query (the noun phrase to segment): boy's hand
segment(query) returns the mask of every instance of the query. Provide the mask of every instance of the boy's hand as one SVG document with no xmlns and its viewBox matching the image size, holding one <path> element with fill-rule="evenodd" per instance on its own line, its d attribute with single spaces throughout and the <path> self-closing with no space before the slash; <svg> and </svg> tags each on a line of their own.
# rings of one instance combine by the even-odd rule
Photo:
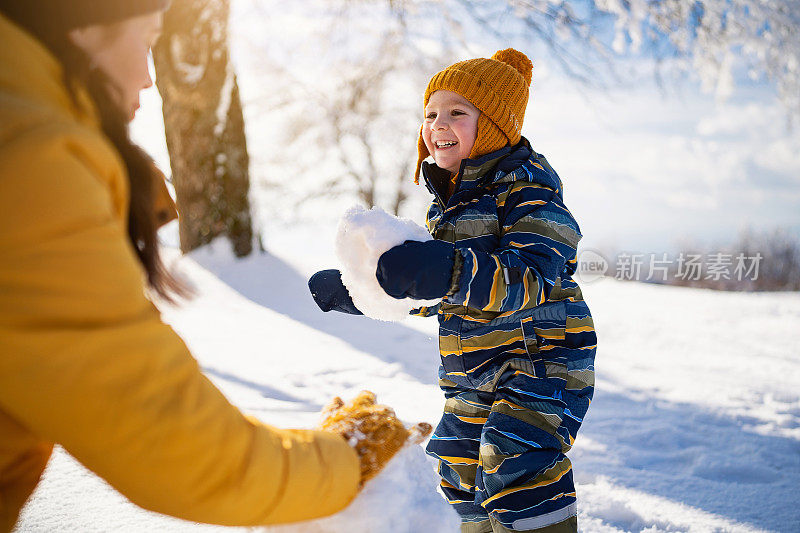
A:
<svg viewBox="0 0 800 533">
<path fill-rule="evenodd" d="M 341 271 L 334 269 L 319 271 L 309 279 L 308 285 L 313 298 L 322 311 L 327 312 L 333 310 L 345 313 L 357 315 L 364 314 L 356 308 L 350 295 L 346 288 L 343 284 L 341 278 Z"/>
<path fill-rule="evenodd" d="M 444 297 L 450 289 L 455 256 L 454 245 L 437 239 L 424 242 L 409 240 L 390 249 L 381 255 L 378 261 L 376 274 L 379 284 L 387 294 L 395 298 L 407 298 L 431 300 Z"/>
<path fill-rule="evenodd" d="M 362 390 L 353 400 L 346 404 L 338 397 L 334 398 L 330 404 L 323 409 L 323 419 L 318 428 L 340 434 L 358 453 L 361 466 L 361 485 L 376 475 L 392 457 L 399 450 L 408 442 L 419 444 L 431 433 L 432 428 L 430 424 L 420 423 L 408 430 L 396 416 L 395 412 L 388 406 L 375 403 L 376 399 L 374 393 Z"/>
</svg>

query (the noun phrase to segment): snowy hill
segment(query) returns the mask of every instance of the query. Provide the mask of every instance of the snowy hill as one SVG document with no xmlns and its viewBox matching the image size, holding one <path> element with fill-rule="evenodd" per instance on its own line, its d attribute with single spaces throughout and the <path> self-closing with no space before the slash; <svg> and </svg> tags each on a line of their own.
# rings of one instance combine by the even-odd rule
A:
<svg viewBox="0 0 800 533">
<path fill-rule="evenodd" d="M 609 279 L 586 284 L 583 289 L 595 316 L 599 340 L 596 396 L 572 453 L 577 484 L 582 532 L 752 531 L 797 531 L 800 523 L 797 493 L 800 471 L 800 294 L 741 294 L 627 283 Z M 303 234 L 299 230 L 268 242 L 272 253 L 236 261 L 222 240 L 179 260 L 179 267 L 198 287 L 199 297 L 179 308 L 164 308 L 164 317 L 184 338 L 210 378 L 241 408 L 274 425 L 298 427 L 314 425 L 320 407 L 335 395 L 348 396 L 369 387 L 405 420 L 437 422 L 443 401 L 436 384 L 436 319 L 411 318 L 402 324 L 379 323 L 366 318 L 320 313 L 307 293 L 307 274 L 333 263 L 325 231 Z M 60 450 L 22 516 L 19 532 L 112 531 L 182 531 L 227 530 L 165 518 L 136 508 Z M 436 475 L 420 448 L 407 450 L 341 515 L 312 523 L 264 529 L 273 533 L 455 531 L 454 518 L 435 491 Z M 318 242 L 313 250 L 301 243 Z M 303 338 L 305 349 L 293 348 Z"/>
</svg>

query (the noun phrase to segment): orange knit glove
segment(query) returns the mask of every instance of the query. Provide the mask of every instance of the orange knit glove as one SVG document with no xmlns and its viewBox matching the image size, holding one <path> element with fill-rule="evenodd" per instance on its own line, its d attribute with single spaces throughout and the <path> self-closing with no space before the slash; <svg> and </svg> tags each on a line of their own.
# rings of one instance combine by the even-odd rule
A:
<svg viewBox="0 0 800 533">
<path fill-rule="evenodd" d="M 338 433 L 352 445 L 359 455 L 361 467 L 361 484 L 374 477 L 406 442 L 420 443 L 432 432 L 432 425 L 423 422 L 407 429 L 397 417 L 393 409 L 387 406 L 375 403 L 375 394 L 369 391 L 362 391 L 350 402 L 346 404 L 337 396 L 322 411 L 322 420 L 319 425 L 319 429 Z"/>
</svg>

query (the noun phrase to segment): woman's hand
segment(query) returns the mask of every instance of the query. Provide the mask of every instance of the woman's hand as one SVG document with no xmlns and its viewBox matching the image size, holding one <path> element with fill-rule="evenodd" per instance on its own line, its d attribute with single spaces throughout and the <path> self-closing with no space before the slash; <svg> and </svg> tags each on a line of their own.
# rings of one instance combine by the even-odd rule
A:
<svg viewBox="0 0 800 533">
<path fill-rule="evenodd" d="M 338 433 L 352 445 L 359 455 L 361 466 L 361 485 L 377 474 L 393 456 L 398 451 L 408 442 L 419 444 L 433 431 L 431 425 L 426 423 L 415 424 L 410 430 L 406 428 L 389 406 L 375 403 L 375 394 L 369 391 L 362 391 L 346 405 L 339 397 L 334 398 L 330 404 L 323 409 L 323 419 L 319 425 L 319 429 Z"/>
</svg>

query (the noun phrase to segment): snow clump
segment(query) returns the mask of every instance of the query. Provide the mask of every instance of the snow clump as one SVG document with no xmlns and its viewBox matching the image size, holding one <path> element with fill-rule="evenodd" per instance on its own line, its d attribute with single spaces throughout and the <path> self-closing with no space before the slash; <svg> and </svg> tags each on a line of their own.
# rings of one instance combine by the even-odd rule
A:
<svg viewBox="0 0 800 533">
<path fill-rule="evenodd" d="M 376 207 L 368 210 L 361 206 L 354 206 L 347 210 L 340 221 L 336 239 L 336 254 L 341 264 L 342 278 L 343 283 L 348 290 L 356 307 L 368 317 L 386 321 L 400 321 L 407 317 L 412 309 L 422 306 L 435 305 L 439 300 L 396 299 L 386 294 L 379 284 L 376 275 L 378 259 L 387 250 L 408 240 L 427 241 L 433 239 L 425 228 L 408 219 L 395 217 Z"/>
</svg>

